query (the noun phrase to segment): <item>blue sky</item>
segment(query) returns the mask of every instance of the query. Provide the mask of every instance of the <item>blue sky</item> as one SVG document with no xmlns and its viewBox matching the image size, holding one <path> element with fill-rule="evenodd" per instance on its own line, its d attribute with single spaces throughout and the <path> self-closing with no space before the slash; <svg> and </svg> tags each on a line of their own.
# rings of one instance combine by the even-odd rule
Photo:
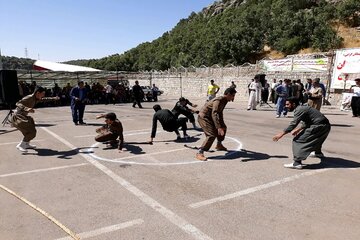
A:
<svg viewBox="0 0 360 240">
<path fill-rule="evenodd" d="M 26 48 L 28 58 L 57 62 L 80 59 L 88 59 L 105 57 L 116 53 L 120 54 L 144 42 L 151 41 L 161 36 L 165 32 L 171 30 L 181 19 L 186 18 L 193 12 L 198 12 L 213 3 L 213 0 L 95 0 L 0 0 L 1 15 L 0 19 L 0 49 L 3 56 L 25 57 Z"/>
</svg>

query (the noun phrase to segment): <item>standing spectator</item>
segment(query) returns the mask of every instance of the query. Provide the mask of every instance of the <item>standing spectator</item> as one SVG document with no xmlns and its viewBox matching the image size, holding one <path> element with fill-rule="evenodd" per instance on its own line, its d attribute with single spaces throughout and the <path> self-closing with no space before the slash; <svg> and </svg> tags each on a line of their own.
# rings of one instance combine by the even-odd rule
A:
<svg viewBox="0 0 360 240">
<path fill-rule="evenodd" d="M 132 107 L 135 108 L 136 104 L 137 104 L 139 108 L 143 108 L 141 104 L 141 102 L 144 97 L 144 93 L 138 81 L 135 81 L 135 85 L 132 88 L 132 92 L 134 99 Z"/>
<path fill-rule="evenodd" d="M 192 103 L 187 99 L 183 97 L 181 97 L 178 102 L 177 102 L 172 110 L 172 113 L 177 117 L 181 114 L 185 115 L 193 125 L 193 129 L 197 129 L 196 123 L 195 122 L 194 113 L 198 113 L 200 111 L 193 110 L 188 108 L 187 105 L 189 105 L 192 107 L 197 107 L 197 105 Z"/>
<path fill-rule="evenodd" d="M 179 127 L 182 127 L 183 134 L 185 139 L 189 137 L 186 132 L 187 128 L 186 124 L 187 120 L 187 118 L 176 118 L 172 112 L 170 110 L 166 109 L 161 109 L 160 105 L 157 104 L 153 106 L 155 113 L 153 116 L 152 126 L 151 137 L 149 143 L 152 144 L 154 139 L 156 135 L 157 126 L 157 122 L 158 120 L 161 124 L 164 130 L 168 132 L 175 132 L 177 136 L 177 140 L 180 140 L 181 138 L 180 134 L 178 130 Z"/>
<path fill-rule="evenodd" d="M 322 104 L 322 100 L 323 96 L 322 89 L 320 86 L 320 79 L 317 78 L 313 80 L 312 87 L 307 93 L 308 97 L 308 105 L 315 108 L 320 111 L 321 106 Z"/>
<path fill-rule="evenodd" d="M 319 78 L 319 80 L 319 85 L 322 90 L 322 102 L 325 106 L 326 102 L 326 88 L 324 83 L 323 85 L 322 81 L 321 83 Z"/>
<path fill-rule="evenodd" d="M 322 152 L 322 146 L 328 135 L 331 129 L 331 126 L 328 119 L 321 113 L 317 110 L 309 106 L 299 106 L 299 101 L 295 98 L 288 98 L 286 101 L 286 107 L 290 112 L 294 111 L 294 118 L 286 129 L 282 132 L 278 134 L 273 137 L 273 141 L 277 141 L 285 135 L 291 132 L 294 137 L 292 143 L 293 158 L 294 162 L 290 164 L 285 164 L 284 167 L 288 168 L 299 169 L 303 169 L 302 161 L 306 159 L 309 155 L 313 157 L 323 158 L 324 156 Z M 296 128 L 300 122 L 302 122 L 301 127 Z"/>
<path fill-rule="evenodd" d="M 309 98 L 308 93 L 312 87 L 312 79 L 308 78 L 306 83 L 305 84 L 303 94 L 303 103 L 307 103 Z"/>
<path fill-rule="evenodd" d="M 83 117 L 85 108 L 85 103 L 87 95 L 86 94 L 86 90 L 84 87 L 84 83 L 83 81 L 79 81 L 77 86 L 72 89 L 70 93 L 71 101 L 72 118 L 75 125 L 83 125 L 87 124 L 83 121 Z"/>
<path fill-rule="evenodd" d="M 236 84 L 233 82 L 235 81 L 232 81 L 230 87 L 231 88 L 237 89 L 235 88 L 237 87 Z"/>
<path fill-rule="evenodd" d="M 219 92 L 220 88 L 219 86 L 214 83 L 214 80 L 211 80 L 210 83 L 209 87 L 208 85 L 207 96 L 207 101 L 209 101 L 216 97 L 216 94 Z"/>
<path fill-rule="evenodd" d="M 298 86 L 299 96 L 299 101 L 301 105 L 304 103 L 303 94 L 304 90 L 304 86 L 300 79 L 299 78 L 296 82 L 297 86 Z"/>
<path fill-rule="evenodd" d="M 266 79 L 264 82 L 264 86 L 261 87 L 261 103 L 263 103 L 267 104 L 267 101 L 269 97 L 269 90 L 270 86 L 268 82 L 267 81 Z"/>
<path fill-rule="evenodd" d="M 227 148 L 223 146 L 222 142 L 225 138 L 227 127 L 225 124 L 223 116 L 223 111 L 228 102 L 234 100 L 237 91 L 233 88 L 227 88 L 224 93 L 224 95 L 207 102 L 205 104 L 200 111 L 198 117 L 198 121 L 203 130 L 206 137 L 195 158 L 201 161 L 206 161 L 207 159 L 204 155 L 204 151 L 208 151 L 212 145 L 216 138 L 217 139 L 216 150 L 223 151 L 227 151 Z"/>
<path fill-rule="evenodd" d="M 356 78 L 355 81 L 356 85 L 352 86 L 351 86 L 350 90 L 353 94 L 352 98 L 351 99 L 351 105 L 353 116 L 354 117 L 360 117 L 360 78 Z"/>
<path fill-rule="evenodd" d="M 284 117 L 288 116 L 287 115 L 287 108 L 285 108 L 285 104 L 286 100 L 289 96 L 289 85 L 291 84 L 291 80 L 289 79 L 284 79 L 284 83 L 276 88 L 276 93 L 278 97 L 277 103 L 276 106 L 276 118 L 278 118 L 283 114 Z"/>
<path fill-rule="evenodd" d="M 255 80 L 251 82 L 248 87 L 249 93 L 248 107 L 247 110 L 256 110 L 256 107 L 259 102 L 260 93 L 261 89 L 261 85 L 259 81 L 260 79 L 259 75 L 256 75 L 254 79 Z"/>
<path fill-rule="evenodd" d="M 110 103 L 112 103 L 112 96 L 113 98 L 112 93 L 113 89 L 112 86 L 111 86 L 109 81 L 108 81 L 106 86 L 104 87 L 105 93 L 105 103 L 106 105 Z"/>
<path fill-rule="evenodd" d="M 58 100 L 60 97 L 53 97 L 45 98 L 45 89 L 41 87 L 37 86 L 35 89 L 33 94 L 26 96 L 20 100 L 16 104 L 16 109 L 13 114 L 11 118 L 11 126 L 16 128 L 24 135 L 23 140 L 15 147 L 20 151 L 26 153 L 28 149 L 32 149 L 37 147 L 29 142 L 36 137 L 36 131 L 34 119 L 27 114 L 35 112 L 34 108 L 37 103 L 41 102 Z"/>
<path fill-rule="evenodd" d="M 153 85 L 151 91 L 152 89 L 152 97 L 155 103 L 156 102 L 158 101 L 158 94 L 159 90 L 157 86 L 154 84 Z"/>
<path fill-rule="evenodd" d="M 270 99 L 269 99 L 272 103 L 276 103 L 276 94 L 275 89 L 277 86 L 277 80 L 275 79 L 273 79 L 273 83 L 272 81 L 270 88 L 271 87 Z"/>
</svg>

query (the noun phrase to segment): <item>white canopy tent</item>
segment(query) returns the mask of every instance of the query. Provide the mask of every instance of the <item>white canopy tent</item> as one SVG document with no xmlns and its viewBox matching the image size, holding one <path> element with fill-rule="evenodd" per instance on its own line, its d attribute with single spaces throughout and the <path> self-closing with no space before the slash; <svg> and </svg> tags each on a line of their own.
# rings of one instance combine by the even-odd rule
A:
<svg viewBox="0 0 360 240">
<path fill-rule="evenodd" d="M 67 64 L 53 62 L 38 60 L 33 64 L 33 69 L 42 71 L 42 70 L 67 72 L 98 72 L 103 71 L 98 69 L 93 68 L 80 66 Z"/>
</svg>

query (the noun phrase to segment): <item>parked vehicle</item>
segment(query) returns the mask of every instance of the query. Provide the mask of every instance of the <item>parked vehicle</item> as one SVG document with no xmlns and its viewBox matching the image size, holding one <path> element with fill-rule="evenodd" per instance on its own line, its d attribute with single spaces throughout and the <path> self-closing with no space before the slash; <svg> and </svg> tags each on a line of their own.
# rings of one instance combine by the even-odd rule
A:
<svg viewBox="0 0 360 240">
<path fill-rule="evenodd" d="M 153 101 L 152 90 L 150 86 L 141 86 L 144 93 L 144 101 Z M 158 96 L 160 96 L 163 92 L 164 91 L 160 90 L 158 92 Z"/>
</svg>

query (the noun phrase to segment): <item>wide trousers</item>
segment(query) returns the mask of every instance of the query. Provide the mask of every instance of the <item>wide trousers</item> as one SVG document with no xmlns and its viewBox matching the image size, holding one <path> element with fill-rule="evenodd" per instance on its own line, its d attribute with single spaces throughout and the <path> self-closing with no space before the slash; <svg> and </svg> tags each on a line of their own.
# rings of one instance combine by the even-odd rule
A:
<svg viewBox="0 0 360 240">
<path fill-rule="evenodd" d="M 24 137 L 23 140 L 24 142 L 28 142 L 35 138 L 36 136 L 36 132 L 35 123 L 33 118 L 29 116 L 24 116 L 15 114 L 12 117 L 11 125 L 16 128 L 22 133 Z"/>
<path fill-rule="evenodd" d="M 310 154 L 311 152 L 315 151 L 316 155 L 322 153 L 321 149 L 323 144 L 327 137 L 331 129 L 331 124 L 320 124 L 318 125 L 313 125 L 303 131 L 293 139 L 292 146 L 294 160 L 299 162 L 306 159 Z"/>
<path fill-rule="evenodd" d="M 226 126 L 223 128 L 225 128 L 225 132 L 224 136 L 222 136 L 218 135 L 218 131 L 213 122 L 212 119 L 207 118 L 203 118 L 199 116 L 198 117 L 198 122 L 199 124 L 202 128 L 206 137 L 206 138 L 201 147 L 202 150 L 207 151 L 209 150 L 213 143 L 216 138 L 219 142 L 221 142 L 225 139 L 226 131 Z"/>
</svg>

